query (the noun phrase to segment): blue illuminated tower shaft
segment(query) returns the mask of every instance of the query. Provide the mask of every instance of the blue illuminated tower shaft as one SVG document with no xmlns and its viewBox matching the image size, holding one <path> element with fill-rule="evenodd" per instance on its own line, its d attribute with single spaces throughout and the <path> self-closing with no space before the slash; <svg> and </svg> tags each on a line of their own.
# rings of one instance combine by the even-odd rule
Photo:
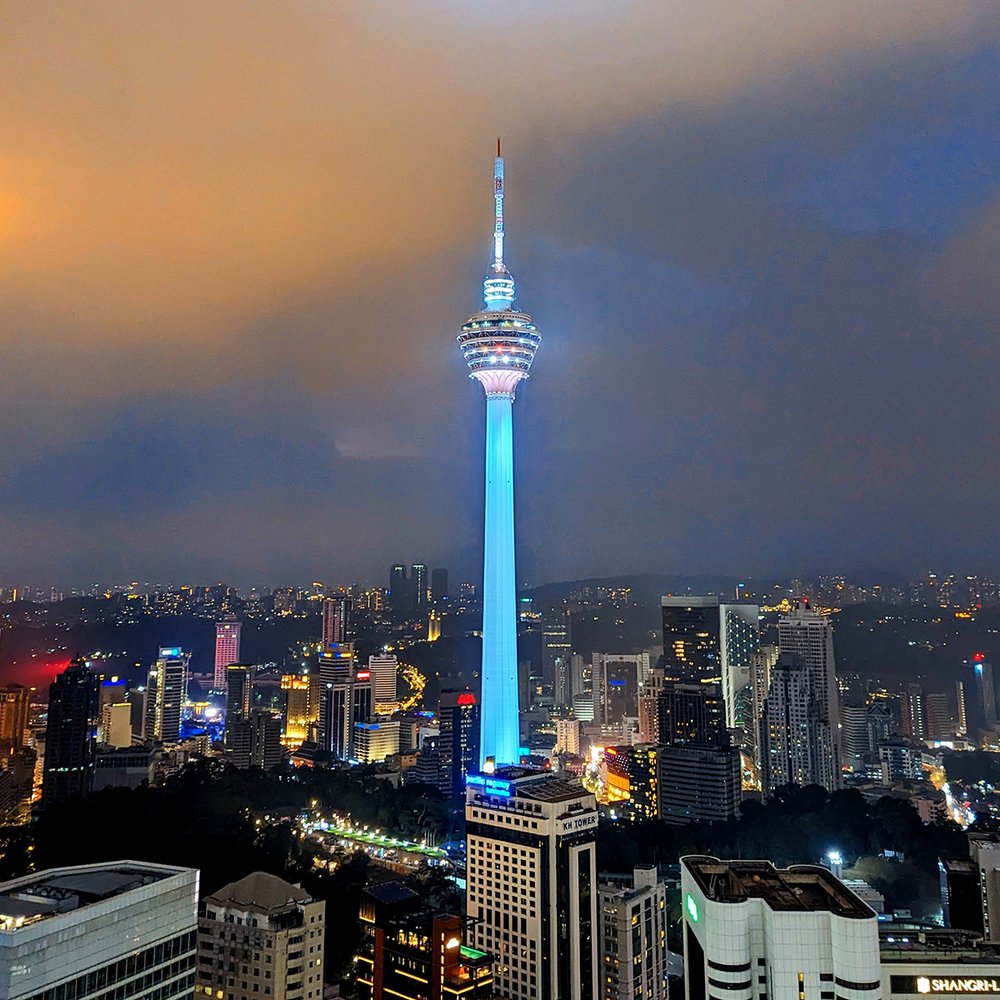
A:
<svg viewBox="0 0 1000 1000">
<path fill-rule="evenodd" d="M 513 397 L 505 393 L 490 393 L 486 399 L 485 530 L 484 543 L 482 694 L 481 763 L 493 756 L 496 763 L 518 763 L 520 747 L 514 520 L 512 412 Z"/>
</svg>

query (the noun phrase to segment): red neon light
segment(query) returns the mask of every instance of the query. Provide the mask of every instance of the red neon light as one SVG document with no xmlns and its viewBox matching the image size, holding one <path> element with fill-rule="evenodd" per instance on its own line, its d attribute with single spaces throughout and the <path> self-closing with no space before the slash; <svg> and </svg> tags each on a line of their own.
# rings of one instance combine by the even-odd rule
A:
<svg viewBox="0 0 1000 1000">
<path fill-rule="evenodd" d="M 370 671 L 358 671 L 356 677 L 359 680 L 366 680 L 370 679 L 371 675 Z"/>
<path fill-rule="evenodd" d="M 981 652 L 976 652 L 973 656 L 973 661 L 977 663 L 985 661 L 985 653 Z"/>
<path fill-rule="evenodd" d="M 475 695 L 470 692 L 458 694 L 457 704 L 460 706 L 476 705 Z"/>
</svg>

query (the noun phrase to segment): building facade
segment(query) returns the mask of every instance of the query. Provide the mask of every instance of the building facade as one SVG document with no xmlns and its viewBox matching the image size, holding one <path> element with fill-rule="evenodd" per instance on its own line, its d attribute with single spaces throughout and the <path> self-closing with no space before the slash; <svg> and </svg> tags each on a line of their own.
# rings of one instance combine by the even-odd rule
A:
<svg viewBox="0 0 1000 1000">
<path fill-rule="evenodd" d="M 466 792 L 467 867 L 466 913 L 473 921 L 474 947 L 496 956 L 495 974 L 497 995 L 514 1000 L 596 1000 L 599 996 L 596 847 L 597 810 L 595 797 L 578 786 L 547 774 L 508 766 L 491 775 L 469 775 Z"/>
<path fill-rule="evenodd" d="M 188 1000 L 193 995 L 195 974 L 195 944 L 198 871 L 130 860 L 48 870 L 0 884 L 0 995 L 7 1000 L 52 1000 L 103 1000 L 112 995 L 138 1000 Z"/>
<path fill-rule="evenodd" d="M 267 873 L 256 872 L 215 892 L 201 902 L 197 923 L 198 954 L 197 993 L 207 998 L 231 1000 L 323 1000 L 325 902 L 311 897 L 299 887 Z"/>
<path fill-rule="evenodd" d="M 228 666 L 240 662 L 240 644 L 242 623 L 233 616 L 228 616 L 216 624 L 215 650 L 213 680 L 213 685 L 216 690 L 224 690 L 226 682 Z"/>
<path fill-rule="evenodd" d="M 147 686 L 147 714 L 146 737 L 161 742 L 175 742 L 179 739 L 183 708 L 187 695 L 187 683 L 190 654 L 182 651 L 179 647 L 161 647 L 157 660 L 150 671 Z"/>
<path fill-rule="evenodd" d="M 76 659 L 50 685 L 42 786 L 42 804 L 47 805 L 65 798 L 86 794 L 93 789 L 96 752 L 100 677 L 82 660 Z"/>
</svg>

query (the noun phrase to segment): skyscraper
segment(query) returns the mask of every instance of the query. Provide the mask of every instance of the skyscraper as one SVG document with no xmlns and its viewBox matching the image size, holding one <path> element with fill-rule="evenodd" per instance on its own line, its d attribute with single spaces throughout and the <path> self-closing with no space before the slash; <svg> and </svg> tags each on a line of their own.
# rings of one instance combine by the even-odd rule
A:
<svg viewBox="0 0 1000 1000">
<path fill-rule="evenodd" d="M 428 605 L 428 572 L 425 564 L 412 564 L 411 569 L 411 585 L 413 593 L 413 608 L 417 615 L 421 615 Z"/>
<path fill-rule="evenodd" d="M 542 682 L 553 692 L 555 705 L 561 708 L 566 708 L 572 706 L 572 694 L 570 690 L 570 666 L 572 654 L 571 621 L 570 615 L 564 612 L 552 612 L 544 615 L 542 634 Z"/>
<path fill-rule="evenodd" d="M 8 684 L 0 687 L 0 758 L 5 758 L 12 752 L 20 749 L 25 745 L 24 738 L 28 725 L 30 710 L 30 690 L 26 687 L 16 684 Z"/>
<path fill-rule="evenodd" d="M 752 683 L 753 657 L 760 645 L 759 606 L 752 604 L 720 604 L 720 661 L 727 727 L 734 731 L 752 728 L 752 719 L 744 716 L 740 708 L 751 700 L 740 696 Z"/>
<path fill-rule="evenodd" d="M 831 738 L 833 783 L 819 782 L 832 791 L 839 786 L 841 761 L 839 731 L 839 694 L 836 680 L 832 620 L 810 609 L 809 602 L 800 602 L 792 612 L 779 618 L 778 629 L 780 650 L 797 658 L 808 669 L 813 695 L 817 703 L 821 721 L 825 724 Z"/>
<path fill-rule="evenodd" d="M 75 659 L 50 686 L 41 802 L 45 805 L 68 797 L 85 794 L 92 790 L 96 751 L 100 676 L 92 672 L 83 660 Z"/>
<path fill-rule="evenodd" d="M 443 691 L 439 702 L 440 750 L 442 774 L 439 786 L 443 794 L 450 797 L 464 794 L 464 782 L 467 774 L 476 770 L 479 762 L 480 707 L 474 694 L 470 691 Z"/>
<path fill-rule="evenodd" d="M 720 604 L 718 596 L 664 596 L 661 601 L 664 664 L 667 676 L 688 681 L 721 681 L 721 631 Z"/>
<path fill-rule="evenodd" d="M 353 604 L 352 598 L 345 594 L 339 594 L 333 597 L 325 598 L 322 603 L 322 629 L 321 638 L 323 650 L 331 643 L 342 643 L 348 641 L 350 628 L 350 621 Z"/>
<path fill-rule="evenodd" d="M 405 564 L 399 563 L 391 567 L 389 579 L 389 597 L 392 609 L 398 614 L 408 611 L 408 589 L 407 570 Z"/>
<path fill-rule="evenodd" d="M 435 604 L 448 598 L 449 594 L 448 589 L 448 571 L 444 568 L 436 568 L 432 570 L 430 590 L 431 594 L 431 601 Z"/>
<path fill-rule="evenodd" d="M 150 671 L 148 683 L 146 738 L 164 742 L 176 741 L 179 737 L 183 706 L 187 696 L 187 677 L 190 654 L 181 651 L 180 647 L 165 647 L 159 649 L 159 657 Z"/>
<path fill-rule="evenodd" d="M 514 310 L 515 284 L 504 262 L 504 165 L 498 140 L 494 174 L 495 226 L 493 240 L 493 260 L 483 286 L 485 309 L 469 317 L 457 339 L 472 376 L 482 384 L 486 395 L 485 525 L 484 537 L 481 762 L 491 758 L 497 763 L 510 764 L 519 760 L 519 706 L 517 672 L 517 635 L 514 526 L 512 406 L 518 382 L 527 377 L 540 337 L 529 314 Z"/>
<path fill-rule="evenodd" d="M 222 690 L 226 682 L 226 668 L 231 664 L 240 662 L 240 646 L 241 624 L 234 616 L 228 616 L 222 620 L 216 623 L 216 635 L 213 686 L 217 690 Z"/>
<path fill-rule="evenodd" d="M 242 664 L 232 664 L 227 667 L 225 684 L 226 690 L 225 717 L 225 728 L 224 735 L 226 748 L 235 746 L 235 734 L 241 723 L 248 719 L 251 709 L 253 696 L 254 666 Z"/>
</svg>

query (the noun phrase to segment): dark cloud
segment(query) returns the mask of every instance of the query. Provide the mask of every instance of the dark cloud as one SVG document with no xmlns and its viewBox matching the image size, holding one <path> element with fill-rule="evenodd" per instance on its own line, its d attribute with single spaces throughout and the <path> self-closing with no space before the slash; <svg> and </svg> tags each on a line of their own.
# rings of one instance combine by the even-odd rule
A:
<svg viewBox="0 0 1000 1000">
<path fill-rule="evenodd" d="M 762 572 L 880 563 L 907 571 L 930 560 L 990 570 L 1000 553 L 990 502 L 998 480 L 997 343 L 1000 16 L 992 5 L 757 3 L 579 5 L 576 13 L 508 3 L 507 47 L 499 60 L 492 17 L 443 2 L 394 7 L 297 5 L 7 5 L 0 16 L 5 151 L 0 160 L 0 294 L 5 302 L 0 390 L 0 563 L 19 580 L 376 578 L 396 558 L 444 563 L 471 577 L 478 561 L 482 403 L 452 340 L 476 300 L 487 244 L 491 135 L 507 137 L 511 257 L 522 299 L 544 334 L 535 370 L 517 401 L 520 573 L 530 581 L 617 571 Z"/>
</svg>

